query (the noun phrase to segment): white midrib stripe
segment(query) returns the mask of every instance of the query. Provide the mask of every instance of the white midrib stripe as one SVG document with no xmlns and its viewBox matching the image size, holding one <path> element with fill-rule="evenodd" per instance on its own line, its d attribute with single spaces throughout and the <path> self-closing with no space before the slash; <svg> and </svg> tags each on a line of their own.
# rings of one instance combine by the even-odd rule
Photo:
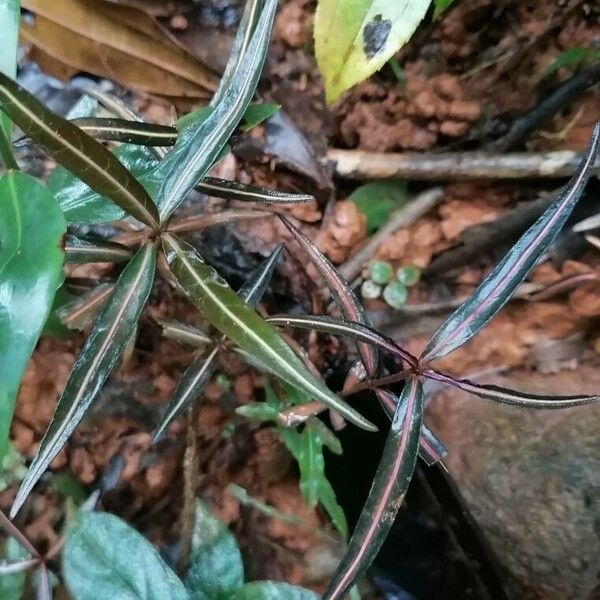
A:
<svg viewBox="0 0 600 600">
<path fill-rule="evenodd" d="M 234 313 L 229 310 L 228 306 L 220 301 L 205 284 L 203 280 L 198 277 L 192 265 L 190 264 L 181 248 L 171 236 L 168 242 L 176 249 L 178 258 L 184 263 L 185 267 L 212 302 L 220 306 L 224 313 L 242 330 L 248 332 L 247 335 L 253 339 L 268 355 L 272 356 L 275 362 L 279 364 L 281 369 L 297 381 L 296 373 L 289 368 L 286 362 L 280 360 L 278 354 L 272 350 L 268 344 L 267 344 L 241 321 Z M 331 406 L 356 420 L 355 416 L 350 414 L 348 410 L 342 405 L 335 402 L 326 394 L 320 389 L 310 382 L 303 379 L 303 384 L 311 390 L 314 396 L 319 398 Z"/>
<path fill-rule="evenodd" d="M 155 224 L 156 220 L 152 215 L 137 199 L 136 197 L 131 194 L 127 188 L 123 186 L 116 180 L 108 172 L 98 168 L 95 162 L 90 159 L 87 155 L 83 153 L 76 147 L 69 143 L 66 139 L 57 137 L 52 129 L 50 128 L 33 113 L 30 110 L 27 106 L 22 103 L 5 87 L 3 87 L 5 93 L 15 105 L 35 123 L 53 138 L 59 140 L 62 144 L 68 148 L 88 165 L 90 165 L 94 171 L 110 182 L 111 184 L 120 189 L 127 195 L 134 204 L 138 206 L 151 222 Z"/>
<path fill-rule="evenodd" d="M 84 125 L 79 128 L 86 132 L 118 132 L 133 135 L 140 135 L 160 139 L 172 139 L 177 137 L 177 133 L 164 132 L 146 131 L 139 129 L 129 129 L 121 126 L 95 125 Z"/>
</svg>

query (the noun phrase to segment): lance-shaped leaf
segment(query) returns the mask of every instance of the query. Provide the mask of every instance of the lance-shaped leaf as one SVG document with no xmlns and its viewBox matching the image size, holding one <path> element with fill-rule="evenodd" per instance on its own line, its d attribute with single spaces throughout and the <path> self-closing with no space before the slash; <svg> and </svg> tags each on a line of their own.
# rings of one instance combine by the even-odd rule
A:
<svg viewBox="0 0 600 600">
<path fill-rule="evenodd" d="M 132 251 L 127 247 L 117 243 L 90 236 L 83 236 L 67 235 L 65 245 L 66 261 L 70 263 L 76 263 L 81 264 L 97 262 L 121 262 L 128 261 L 133 255 Z"/>
<path fill-rule="evenodd" d="M 213 341 L 212 338 L 196 327 L 175 321 L 169 320 L 160 320 L 159 323 L 162 329 L 163 336 L 181 342 L 189 344 L 193 346 L 201 346 L 209 344 Z"/>
<path fill-rule="evenodd" d="M 27 135 L 42 146 L 49 155 L 68 169 L 97 192 L 106 196 L 122 208 L 145 224 L 154 227 L 158 222 L 158 215 L 156 207 L 144 188 L 105 147 L 67 120 L 50 111 L 33 96 L 8 77 L 0 73 L 0 109 L 12 119 Z"/>
<path fill-rule="evenodd" d="M 600 122 L 594 128 L 590 142 L 584 157 L 575 174 L 566 187 L 556 198 L 537 221 L 523 235 L 502 260 L 471 295 L 441 326 L 432 337 L 422 354 L 422 361 L 428 361 L 441 357 L 462 345 L 477 333 L 505 304 L 561 230 L 583 192 L 591 174 L 600 143 Z"/>
<path fill-rule="evenodd" d="M 286 218 L 280 216 L 282 221 L 298 243 L 307 254 L 317 269 L 333 296 L 345 319 L 351 321 L 358 322 L 366 326 L 370 326 L 370 322 L 365 310 L 353 291 L 337 270 L 313 242 L 298 229 Z M 367 375 L 371 377 L 376 376 L 378 359 L 376 348 L 372 344 L 360 343 L 357 347 Z"/>
<path fill-rule="evenodd" d="M 587 404 L 600 400 L 600 395 L 575 395 L 563 396 L 530 394 L 498 386 L 473 383 L 467 380 L 455 378 L 435 370 L 428 370 L 423 373 L 425 377 L 447 384 L 485 399 L 493 400 L 500 403 L 529 408 L 544 409 L 560 409 Z"/>
<path fill-rule="evenodd" d="M 92 332 L 86 341 L 68 379 L 47 432 L 18 492 L 11 510 L 11 517 L 16 514 L 33 487 L 81 420 L 115 365 L 132 336 L 152 288 L 156 264 L 156 248 L 153 243 L 141 247 L 120 275 L 105 309 L 99 317 Z"/>
<path fill-rule="evenodd" d="M 263 6 L 265 0 L 248 0 L 245 5 L 227 64 L 220 81 L 216 92 L 211 100 L 211 106 L 215 106 L 222 100 L 224 95 L 241 63 L 246 53 Z"/>
<path fill-rule="evenodd" d="M 423 388 L 418 378 L 412 376 L 407 381 L 399 400 L 394 418 L 370 492 L 343 557 L 323 596 L 323 600 L 342 600 L 355 581 L 363 574 L 373 561 L 393 524 L 397 513 L 406 493 L 416 464 L 422 420 L 423 404 Z"/>
<path fill-rule="evenodd" d="M 363 324 L 351 321 L 346 321 L 325 316 L 303 315 L 283 315 L 270 317 L 266 320 L 273 325 L 309 329 L 341 336 L 347 336 L 351 338 L 368 344 L 372 344 L 404 360 L 415 369 L 417 365 L 416 358 L 394 341 L 375 330 Z"/>
<path fill-rule="evenodd" d="M 293 204 L 309 202 L 315 200 L 314 196 L 307 194 L 293 194 L 270 189 L 217 178 L 207 177 L 197 185 L 197 190 L 208 195 L 221 198 L 246 202 L 267 203 L 280 203 Z"/>
<path fill-rule="evenodd" d="M 102 283 L 94 287 L 87 290 L 81 296 L 76 298 L 59 308 L 56 313 L 63 325 L 70 329 L 83 330 L 90 326 L 97 315 L 104 307 L 114 288 L 114 284 L 110 283 Z"/>
<path fill-rule="evenodd" d="M 241 587 L 231 596 L 232 600 L 319 600 L 319 596 L 312 591 L 307 589 L 285 583 L 270 581 L 258 581 L 245 584 Z"/>
<path fill-rule="evenodd" d="M 56 291 L 61 283 L 64 254 L 61 248 L 61 241 L 66 229 L 65 220 L 53 197 L 41 184 L 31 177 L 17 172 L 11 172 L 0 179 L 0 462 L 4 455 L 16 397 L 22 375 L 51 309 Z"/>
<path fill-rule="evenodd" d="M 202 389 L 210 379 L 216 368 L 216 359 L 227 336 L 223 336 L 220 341 L 210 352 L 206 357 L 197 357 L 190 366 L 186 369 L 171 398 L 161 422 L 154 435 L 154 441 L 158 440 L 170 423 L 180 415 L 199 395 Z M 277 246 L 265 260 L 250 276 L 238 292 L 240 298 L 246 302 L 250 307 L 254 308 L 262 298 L 271 279 L 273 272 L 282 252 L 282 246 Z"/>
<path fill-rule="evenodd" d="M 251 40 L 240 65 L 236 70 L 236 74 L 223 97 L 215 106 L 209 117 L 198 125 L 187 128 L 181 135 L 173 150 L 164 160 L 160 169 L 161 186 L 157 197 L 162 222 L 166 220 L 194 187 L 204 177 L 242 118 L 246 109 L 250 102 L 257 86 L 268 47 L 271 30 L 277 4 L 277 0 L 266 0 Z"/>
<path fill-rule="evenodd" d="M 294 387 L 323 402 L 359 426 L 373 431 L 373 425 L 329 390 L 321 381 L 316 379 L 279 335 L 274 327 L 266 322 L 237 295 L 214 269 L 205 263 L 192 246 L 168 233 L 162 237 L 164 253 L 171 270 L 191 301 L 200 311 L 208 321 L 223 333 L 242 349 L 268 368 L 273 373 Z"/>
<path fill-rule="evenodd" d="M 95 139 L 150 146 L 171 146 L 175 144 L 179 133 L 176 128 L 168 126 L 116 118 L 78 118 L 70 121 Z"/>
<path fill-rule="evenodd" d="M 17 64 L 18 34 L 19 30 L 20 10 L 19 0 L 0 0 L 0 30 L 1 34 L 0 39 L 0 72 L 12 78 L 16 78 Z M 11 169 L 18 168 L 12 153 L 12 124 L 10 119 L 7 115 L 0 113 L 0 158 L 6 167 Z"/>
</svg>

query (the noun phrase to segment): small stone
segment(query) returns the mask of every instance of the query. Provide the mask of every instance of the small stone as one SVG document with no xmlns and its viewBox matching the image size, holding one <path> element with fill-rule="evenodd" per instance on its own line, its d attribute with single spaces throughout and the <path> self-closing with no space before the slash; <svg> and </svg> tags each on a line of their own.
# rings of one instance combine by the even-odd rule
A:
<svg viewBox="0 0 600 600">
<path fill-rule="evenodd" d="M 361 293 L 363 298 L 370 300 L 375 299 L 380 297 L 382 290 L 381 286 L 377 284 L 371 280 L 367 280 L 362 283 L 361 289 Z"/>
<path fill-rule="evenodd" d="M 381 285 L 388 283 L 392 279 L 393 275 L 393 269 L 390 263 L 383 261 L 372 261 L 369 265 L 368 269 L 370 278 L 375 283 Z"/>
<path fill-rule="evenodd" d="M 383 292 L 383 296 L 388 305 L 389 305 L 393 308 L 399 309 L 405 304 L 408 293 L 405 285 L 398 281 L 393 281 L 386 286 Z"/>
<path fill-rule="evenodd" d="M 170 27 L 174 30 L 186 30 L 188 27 L 188 22 L 185 16 L 181 15 L 174 15 L 170 21 Z"/>
</svg>

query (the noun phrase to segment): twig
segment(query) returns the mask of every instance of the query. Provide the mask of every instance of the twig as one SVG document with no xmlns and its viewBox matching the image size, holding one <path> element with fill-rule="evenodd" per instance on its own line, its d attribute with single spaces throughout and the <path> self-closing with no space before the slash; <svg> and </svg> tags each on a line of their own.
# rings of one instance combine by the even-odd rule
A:
<svg viewBox="0 0 600 600">
<path fill-rule="evenodd" d="M 396 178 L 429 181 L 454 181 L 490 179 L 556 178 L 570 176 L 575 170 L 581 159 L 581 155 L 571 151 L 561 151 L 542 153 L 521 153 L 499 154 L 476 152 L 436 153 L 385 153 L 354 150 L 330 149 L 327 155 L 328 160 L 335 161 L 335 172 L 337 176 L 352 179 L 377 179 Z M 538 122 L 528 121 L 524 126 L 535 128 Z M 496 143 L 513 135 L 512 131 Z M 600 165 L 596 164 L 595 173 L 600 172 Z M 516 144 L 509 139 L 509 146 Z M 499 147 L 494 150 L 505 150 Z M 523 135 L 527 134 L 530 128 Z"/>
<path fill-rule="evenodd" d="M 508 133 L 488 146 L 488 150 L 505 152 L 518 145 L 527 138 L 530 133 L 537 129 L 540 124 L 570 104 L 588 89 L 600 81 L 600 64 L 596 64 L 582 70 L 570 77 L 532 109 L 514 121 Z"/>
<path fill-rule="evenodd" d="M 340 268 L 340 272 L 345 279 L 350 281 L 359 275 L 364 265 L 375 253 L 381 243 L 398 229 L 409 226 L 437 205 L 443 197 L 443 188 L 436 187 L 421 193 L 405 206 L 392 213 L 387 223 L 374 235 L 351 257 Z"/>
<path fill-rule="evenodd" d="M 195 402 L 188 412 L 188 420 L 186 438 L 186 448 L 184 453 L 183 466 L 183 506 L 180 518 L 181 548 L 178 564 L 180 573 L 185 573 L 188 567 L 191 549 L 191 545 L 194 526 L 194 521 L 196 493 L 199 465 L 197 430 L 199 415 L 199 403 Z"/>
</svg>

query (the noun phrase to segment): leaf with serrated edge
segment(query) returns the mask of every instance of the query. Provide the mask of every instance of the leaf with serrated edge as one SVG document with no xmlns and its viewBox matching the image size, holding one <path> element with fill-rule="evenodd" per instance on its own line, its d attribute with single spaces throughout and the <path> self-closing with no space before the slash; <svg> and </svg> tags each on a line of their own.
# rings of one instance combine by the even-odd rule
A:
<svg viewBox="0 0 600 600">
<path fill-rule="evenodd" d="M 153 438 L 154 441 L 158 440 L 170 423 L 182 413 L 197 397 L 216 369 L 216 359 L 226 336 L 223 336 L 218 344 L 210 352 L 206 357 L 197 357 L 185 371 L 172 396 Z M 269 283 L 274 269 L 282 251 L 282 247 L 278 245 L 256 270 L 250 276 L 237 293 L 250 307 L 254 308 L 262 298 Z"/>
<path fill-rule="evenodd" d="M 191 301 L 201 312 L 208 321 L 233 341 L 242 349 L 254 356 L 276 375 L 291 385 L 320 400 L 359 426 L 371 430 L 375 429 L 373 425 L 329 390 L 323 383 L 315 378 L 296 355 L 281 338 L 274 327 L 266 322 L 242 300 L 233 291 L 214 269 L 205 263 L 192 246 L 172 235 L 166 234 L 162 237 L 164 253 L 171 270 Z"/>
<path fill-rule="evenodd" d="M 108 197 L 125 210 L 145 224 L 153 227 L 158 224 L 158 215 L 156 207 L 144 188 L 119 162 L 108 149 L 68 121 L 49 110 L 34 97 L 11 79 L 0 73 L 0 108 L 30 137 L 42 146 L 48 154 L 99 193 Z"/>
<path fill-rule="evenodd" d="M 174 148 L 161 164 L 160 171 L 161 186 L 157 195 L 161 219 L 164 223 L 193 188 L 205 175 L 237 126 L 254 94 L 260 75 L 268 47 L 271 30 L 277 4 L 277 0 L 267 0 L 260 16 L 246 53 L 231 83 L 221 101 L 217 103 L 209 117 L 198 125 L 187 128 L 181 135 Z"/>
<path fill-rule="evenodd" d="M 153 243 L 141 247 L 122 272 L 113 290 L 105 309 L 99 317 L 72 370 L 58 404 L 54 415 L 37 453 L 20 487 L 11 510 L 11 518 L 17 513 L 33 487 L 79 423 L 112 370 L 132 335 L 151 291 L 156 267 L 156 248 Z"/>
<path fill-rule="evenodd" d="M 416 464 L 423 413 L 423 388 L 418 378 L 412 377 L 407 380 L 401 395 L 394 418 L 370 492 L 347 548 L 336 571 L 323 596 L 323 600 L 342 600 L 355 581 L 363 574 L 373 561 L 394 522 L 397 513 L 406 493 Z"/>
<path fill-rule="evenodd" d="M 381 349 L 386 351 L 406 361 L 412 366 L 416 366 L 416 358 L 392 340 L 375 330 L 358 322 L 346 321 L 325 316 L 303 315 L 290 316 L 286 315 L 268 317 L 268 322 L 278 326 L 293 327 L 305 329 L 311 329 L 336 335 L 347 336 L 365 343 L 377 345 Z"/>
<path fill-rule="evenodd" d="M 556 198 L 537 221 L 529 228 L 473 293 L 440 327 L 434 334 L 422 354 L 421 361 L 430 361 L 443 356 L 462 345 L 472 337 L 501 309 L 534 266 L 539 258 L 557 236 L 583 192 L 591 174 L 600 143 L 600 122 L 595 127 L 585 155 L 576 172 L 566 187 Z"/>
<path fill-rule="evenodd" d="M 16 172 L 10 172 L 0 179 L 0 464 L 5 451 L 16 398 L 21 378 L 51 309 L 56 292 L 62 280 L 62 270 L 64 255 L 61 249 L 61 241 L 66 229 L 64 218 L 51 194 L 38 182 L 30 176 Z"/>
<path fill-rule="evenodd" d="M 16 78 L 17 66 L 18 34 L 19 30 L 20 10 L 19 0 L 0 0 L 0 30 L 1 34 L 0 39 L 0 72 L 12 78 Z M 0 112 L 0 158 L 6 167 L 12 169 L 18 167 L 12 153 L 12 124 L 10 118 Z"/>
<path fill-rule="evenodd" d="M 65 243 L 66 262 L 81 264 L 99 262 L 121 262 L 128 261 L 133 255 L 132 251 L 127 247 L 117 243 L 89 236 L 83 236 L 67 235 Z"/>
<path fill-rule="evenodd" d="M 560 409 L 592 403 L 600 400 L 600 395 L 565 395 L 561 396 L 551 395 L 539 395 L 526 393 L 498 386 L 482 384 L 476 384 L 464 379 L 458 379 L 434 370 L 428 370 L 423 373 L 425 377 L 444 383 L 485 399 L 493 400 L 500 403 L 521 407 L 543 409 Z"/>
</svg>

